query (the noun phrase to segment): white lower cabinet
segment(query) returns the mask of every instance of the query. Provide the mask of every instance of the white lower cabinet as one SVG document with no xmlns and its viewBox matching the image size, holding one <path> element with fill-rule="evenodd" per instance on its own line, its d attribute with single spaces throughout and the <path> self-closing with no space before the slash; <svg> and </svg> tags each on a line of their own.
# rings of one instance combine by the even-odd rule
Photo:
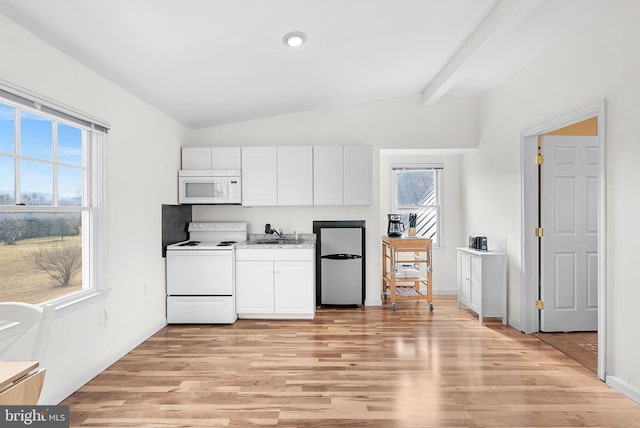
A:
<svg viewBox="0 0 640 428">
<path fill-rule="evenodd" d="M 238 313 L 247 314 L 253 314 L 274 313 L 274 288 L 273 283 L 274 269 L 272 261 L 236 261 L 236 305 Z"/>
<path fill-rule="evenodd" d="M 312 319 L 315 315 L 315 298 L 314 249 L 236 249 L 236 301 L 238 316 L 242 318 L 291 318 Z"/>
<path fill-rule="evenodd" d="M 457 260 L 458 270 L 457 274 L 458 286 L 458 308 L 462 303 L 479 314 L 479 323 L 483 322 L 484 317 L 500 317 L 505 325 L 507 320 L 506 253 L 482 251 L 464 248 L 457 248 Z"/>
</svg>

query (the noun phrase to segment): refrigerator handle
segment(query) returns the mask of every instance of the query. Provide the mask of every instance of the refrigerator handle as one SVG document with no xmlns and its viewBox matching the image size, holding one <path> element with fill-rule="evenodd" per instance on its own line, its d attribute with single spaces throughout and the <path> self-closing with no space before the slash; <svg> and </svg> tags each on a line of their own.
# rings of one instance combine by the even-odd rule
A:
<svg viewBox="0 0 640 428">
<path fill-rule="evenodd" d="M 362 256 L 360 255 L 346 254 L 330 254 L 332 255 L 327 255 L 321 256 L 322 259 L 337 260 L 349 260 L 362 258 Z"/>
</svg>

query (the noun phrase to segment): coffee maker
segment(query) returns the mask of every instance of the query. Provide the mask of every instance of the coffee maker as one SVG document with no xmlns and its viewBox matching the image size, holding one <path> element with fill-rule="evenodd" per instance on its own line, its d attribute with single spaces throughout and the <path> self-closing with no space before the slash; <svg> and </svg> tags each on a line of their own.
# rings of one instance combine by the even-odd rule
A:
<svg viewBox="0 0 640 428">
<path fill-rule="evenodd" d="M 390 237 L 401 237 L 404 231 L 404 225 L 401 220 L 402 216 L 399 214 L 388 214 L 388 224 L 387 235 Z"/>
</svg>

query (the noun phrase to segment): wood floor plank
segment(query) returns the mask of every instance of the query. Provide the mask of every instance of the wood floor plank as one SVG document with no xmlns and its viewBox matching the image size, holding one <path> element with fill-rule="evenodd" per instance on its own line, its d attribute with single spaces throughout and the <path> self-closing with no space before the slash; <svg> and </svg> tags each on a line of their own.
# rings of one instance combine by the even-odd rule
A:
<svg viewBox="0 0 640 428">
<path fill-rule="evenodd" d="M 70 406 L 71 426 L 112 427 L 372 427 L 379 428 L 408 427 L 640 427 L 640 406 L 598 380 L 594 373 L 534 336 L 525 335 L 492 319 L 479 326 L 475 313 L 457 308 L 455 298 L 436 296 L 434 313 L 423 303 L 399 302 L 394 313 L 388 306 L 359 309 L 319 309 L 315 320 L 240 320 L 232 326 L 189 325 L 168 325 L 61 403 Z"/>
</svg>

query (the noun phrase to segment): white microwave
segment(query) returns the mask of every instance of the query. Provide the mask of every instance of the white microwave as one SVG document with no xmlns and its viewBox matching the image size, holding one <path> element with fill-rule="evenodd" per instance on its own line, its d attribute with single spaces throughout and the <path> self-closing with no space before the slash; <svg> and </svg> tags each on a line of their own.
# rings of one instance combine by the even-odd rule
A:
<svg viewBox="0 0 640 428">
<path fill-rule="evenodd" d="M 179 170 L 179 204 L 241 204 L 241 174 L 240 170 Z"/>
</svg>

